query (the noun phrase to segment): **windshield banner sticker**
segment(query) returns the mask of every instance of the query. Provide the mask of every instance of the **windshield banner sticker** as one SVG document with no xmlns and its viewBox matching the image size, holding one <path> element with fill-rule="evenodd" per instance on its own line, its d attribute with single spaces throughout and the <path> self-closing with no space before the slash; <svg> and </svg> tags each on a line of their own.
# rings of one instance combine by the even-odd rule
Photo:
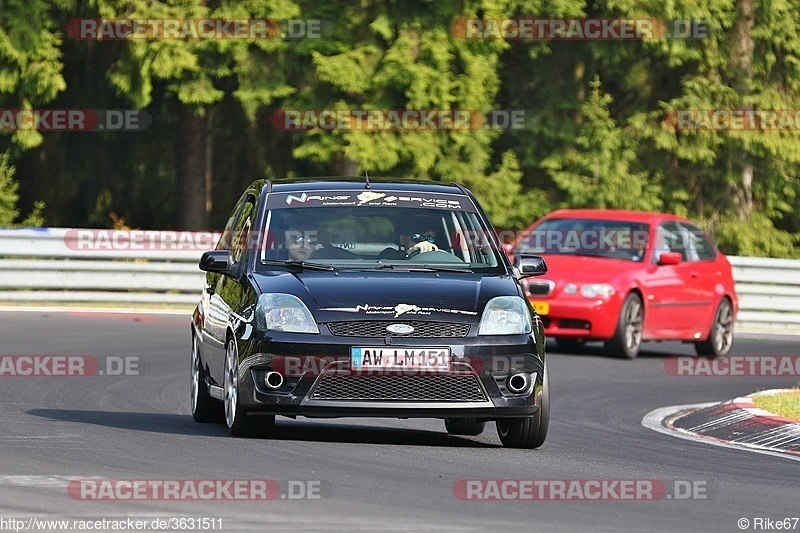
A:
<svg viewBox="0 0 800 533">
<path fill-rule="evenodd" d="M 358 193 L 354 192 L 324 191 L 314 191 L 299 193 L 270 193 L 267 203 L 267 208 L 304 207 L 335 206 L 355 206 L 429 208 L 449 210 L 456 210 L 472 212 L 475 210 L 471 203 L 463 201 L 463 197 L 447 194 L 401 192 L 397 193 L 366 191 Z"/>
</svg>

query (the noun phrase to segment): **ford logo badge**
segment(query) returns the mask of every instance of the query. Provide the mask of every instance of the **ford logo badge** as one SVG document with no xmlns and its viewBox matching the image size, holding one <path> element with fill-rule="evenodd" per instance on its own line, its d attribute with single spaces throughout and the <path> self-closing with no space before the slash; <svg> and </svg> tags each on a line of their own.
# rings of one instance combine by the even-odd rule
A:
<svg viewBox="0 0 800 533">
<path fill-rule="evenodd" d="M 402 335 L 413 333 L 415 329 L 411 325 L 405 324 L 392 324 L 388 326 L 387 325 L 386 330 L 391 333 Z"/>
</svg>

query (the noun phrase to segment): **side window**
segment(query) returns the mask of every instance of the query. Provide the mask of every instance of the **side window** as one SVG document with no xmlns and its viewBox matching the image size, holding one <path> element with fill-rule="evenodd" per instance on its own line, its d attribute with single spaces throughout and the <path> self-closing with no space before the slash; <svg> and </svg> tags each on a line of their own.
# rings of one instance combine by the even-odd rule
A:
<svg viewBox="0 0 800 533">
<path fill-rule="evenodd" d="M 697 227 L 692 224 L 682 222 L 681 225 L 684 229 L 685 240 L 688 240 L 688 254 L 691 261 L 696 261 L 711 260 L 715 259 L 717 255 L 716 248 L 707 234 Z"/>
<path fill-rule="evenodd" d="M 469 229 L 465 226 L 463 214 L 458 213 L 449 213 L 450 220 L 445 222 L 451 224 L 453 229 L 448 231 L 448 240 L 454 254 L 458 257 L 466 262 L 472 262 L 470 254 L 470 247 L 472 242 L 474 242 L 477 236 L 469 233 Z"/>
<path fill-rule="evenodd" d="M 242 198 L 237 203 L 231 213 L 231 215 L 226 224 L 223 232 L 219 240 L 215 249 L 218 250 L 231 250 L 233 242 L 234 226 L 237 219 L 237 215 L 240 211 L 244 198 Z"/>
<path fill-rule="evenodd" d="M 453 219 L 453 229 L 449 231 L 449 235 L 456 241 L 452 243 L 454 254 L 466 262 L 489 266 L 497 266 L 496 258 L 492 250 L 492 242 L 488 229 L 482 229 L 480 222 L 475 213 L 452 213 Z"/>
<path fill-rule="evenodd" d="M 245 257 L 248 247 L 252 222 L 255 210 L 255 200 L 252 196 L 248 196 L 243 205 L 240 213 L 234 225 L 233 234 L 233 239 L 231 249 L 233 255 L 234 261 L 239 261 Z"/>
<path fill-rule="evenodd" d="M 653 263 L 658 263 L 661 254 L 665 252 L 675 252 L 680 253 L 683 261 L 689 261 L 688 246 L 686 231 L 682 229 L 676 222 L 666 222 L 659 225 L 657 232 L 654 254 L 653 255 Z"/>
</svg>

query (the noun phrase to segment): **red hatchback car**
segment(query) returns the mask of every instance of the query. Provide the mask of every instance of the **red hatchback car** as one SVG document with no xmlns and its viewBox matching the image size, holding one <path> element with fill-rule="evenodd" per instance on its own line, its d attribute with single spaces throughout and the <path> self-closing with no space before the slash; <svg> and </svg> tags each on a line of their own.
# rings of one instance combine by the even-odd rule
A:
<svg viewBox="0 0 800 533">
<path fill-rule="evenodd" d="M 630 358 L 636 357 L 644 340 L 678 340 L 693 343 L 699 355 L 723 355 L 729 353 L 733 340 L 733 329 L 738 306 L 730 264 L 706 233 L 686 219 L 673 215 L 630 211 L 577 209 L 556 211 L 538 220 L 523 232 L 509 248 L 510 255 L 533 254 L 545 257 L 549 272 L 543 277 L 523 281 L 529 299 L 543 320 L 546 334 L 567 349 L 580 347 L 587 341 L 604 341 L 607 353 Z"/>
</svg>

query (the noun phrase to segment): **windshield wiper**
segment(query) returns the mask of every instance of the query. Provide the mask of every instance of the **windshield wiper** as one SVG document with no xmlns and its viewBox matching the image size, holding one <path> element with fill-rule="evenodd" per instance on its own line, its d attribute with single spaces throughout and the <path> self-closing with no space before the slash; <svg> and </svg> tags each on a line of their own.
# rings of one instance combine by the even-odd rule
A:
<svg viewBox="0 0 800 533">
<path fill-rule="evenodd" d="M 344 268 L 344 270 L 353 271 L 367 271 L 380 270 L 409 271 L 420 271 L 431 272 L 435 270 L 426 266 L 411 266 L 394 264 L 390 264 L 379 262 L 373 267 L 358 267 Z"/>
<path fill-rule="evenodd" d="M 379 261 L 374 267 L 342 267 L 341 270 L 348 271 L 356 271 L 358 272 L 380 270 L 389 270 L 401 272 L 443 272 L 466 273 L 474 273 L 474 270 L 464 267 L 454 267 L 426 264 L 386 263 Z"/>
<path fill-rule="evenodd" d="M 464 267 L 455 267 L 443 266 L 431 265 L 426 264 L 421 267 L 427 269 L 434 271 L 444 272 L 467 273 L 474 273 L 474 270 Z"/>
<path fill-rule="evenodd" d="M 387 264 L 382 262 L 370 269 L 357 269 L 360 270 L 381 270 L 385 269 L 390 270 L 414 272 L 444 272 L 467 273 L 474 273 L 473 269 L 441 266 L 427 264 L 417 265 L 409 265 Z"/>
<path fill-rule="evenodd" d="M 324 264 L 303 261 L 289 260 L 284 261 L 278 260 L 261 260 L 262 265 L 271 265 L 284 266 L 290 268 L 301 270 L 313 270 L 332 271 L 336 271 L 336 268 L 332 266 Z"/>
</svg>

